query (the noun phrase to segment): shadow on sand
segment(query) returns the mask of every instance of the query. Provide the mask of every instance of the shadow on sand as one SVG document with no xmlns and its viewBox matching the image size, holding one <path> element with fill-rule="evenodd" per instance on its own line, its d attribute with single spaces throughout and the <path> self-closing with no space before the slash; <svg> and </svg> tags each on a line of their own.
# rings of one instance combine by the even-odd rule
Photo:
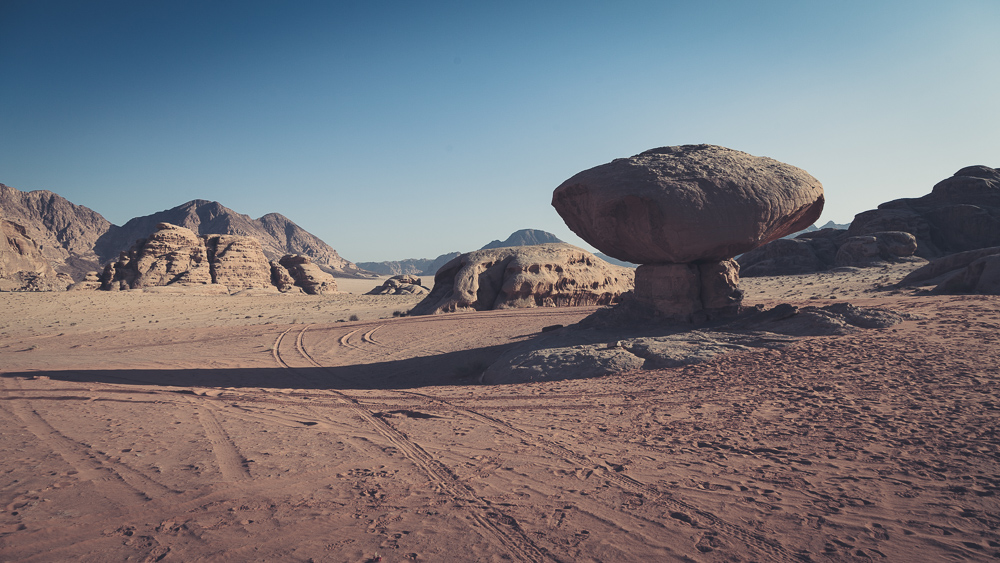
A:
<svg viewBox="0 0 1000 563">
<path fill-rule="evenodd" d="M 483 371 L 508 349 L 509 345 L 494 346 L 391 361 L 355 365 L 326 367 L 186 369 L 63 370 L 47 370 L 24 372 L 7 372 L 0 375 L 5 378 L 28 378 L 47 377 L 53 380 L 82 383 L 100 383 L 124 385 L 143 385 L 189 387 L 240 388 L 274 388 L 364 390 L 404 389 L 428 386 L 461 385 L 477 384 Z"/>
</svg>

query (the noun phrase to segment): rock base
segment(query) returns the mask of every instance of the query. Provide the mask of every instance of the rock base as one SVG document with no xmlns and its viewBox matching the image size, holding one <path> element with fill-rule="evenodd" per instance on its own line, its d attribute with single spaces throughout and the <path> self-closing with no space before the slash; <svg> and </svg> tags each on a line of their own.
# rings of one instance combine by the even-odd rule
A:
<svg viewBox="0 0 1000 563">
<path fill-rule="evenodd" d="M 634 298 L 636 304 L 651 311 L 655 317 L 691 322 L 738 315 L 744 292 L 738 288 L 739 278 L 739 266 L 733 259 L 724 261 L 702 264 L 643 264 L 636 269 Z"/>
</svg>

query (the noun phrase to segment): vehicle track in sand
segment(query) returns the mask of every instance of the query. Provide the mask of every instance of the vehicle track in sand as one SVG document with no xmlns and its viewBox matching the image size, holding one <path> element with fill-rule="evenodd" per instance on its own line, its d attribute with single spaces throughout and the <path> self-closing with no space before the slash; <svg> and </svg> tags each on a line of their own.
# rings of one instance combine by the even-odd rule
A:
<svg viewBox="0 0 1000 563">
<path fill-rule="evenodd" d="M 547 552 L 532 541 L 513 517 L 506 514 L 487 500 L 478 496 L 472 487 L 462 482 L 452 470 L 436 459 L 422 447 L 392 425 L 361 404 L 356 398 L 336 390 L 330 389 L 326 392 L 337 398 L 364 421 L 423 472 L 428 479 L 441 491 L 446 493 L 460 506 L 466 509 L 471 518 L 519 561 L 539 562 L 553 559 Z M 323 365 L 315 361 L 302 345 L 302 335 L 309 329 L 308 325 L 297 334 L 294 348 L 299 357 L 306 360 L 310 367 L 323 369 Z M 276 361 L 280 366 L 297 371 L 281 352 L 281 344 L 289 331 L 284 331 L 276 340 L 273 350 Z M 306 381 L 310 378 L 300 374 Z"/>
<path fill-rule="evenodd" d="M 441 409 L 451 411 L 486 425 L 501 433 L 518 440 L 524 445 L 535 448 L 563 460 L 573 469 L 584 468 L 593 470 L 606 482 L 623 491 L 641 495 L 645 501 L 661 506 L 674 518 L 688 523 L 696 520 L 737 541 L 775 561 L 794 561 L 798 559 L 778 542 L 756 532 L 729 522 L 712 513 L 617 471 L 606 464 L 598 462 L 563 445 L 532 434 L 500 419 L 430 394 L 404 390 L 396 390 L 387 394 L 386 399 L 410 396 L 427 402 L 417 404 L 414 408 L 426 408 L 435 402 Z M 328 368 L 314 358 L 303 343 L 303 337 L 309 327 L 305 327 L 298 333 L 295 350 L 312 368 L 324 369 Z M 373 416 L 371 408 L 377 406 L 368 402 L 370 397 L 352 396 L 339 391 L 333 391 Z M 616 511 L 662 527 L 662 522 L 641 516 L 632 511 L 624 511 L 619 505 L 609 505 Z M 385 347 L 384 343 L 372 342 L 371 335 L 386 325 L 380 324 L 365 333 L 362 342 Z M 640 395 L 652 395 L 656 392 L 629 393 L 630 398 L 636 398 Z M 430 319 L 418 317 L 420 323 L 434 322 Z M 376 421 L 390 427 L 382 418 L 374 417 Z M 394 322 L 413 322 L 413 317 Z M 579 396 L 566 396 L 572 400 L 580 400 Z M 358 329 L 348 334 L 353 336 L 362 330 Z M 350 344 L 348 339 L 347 345 L 355 350 L 358 346 Z M 550 400 L 551 396 L 531 398 Z M 593 408 L 589 405 L 579 405 L 584 408 Z M 343 337 L 339 342 L 345 344 Z"/>
</svg>

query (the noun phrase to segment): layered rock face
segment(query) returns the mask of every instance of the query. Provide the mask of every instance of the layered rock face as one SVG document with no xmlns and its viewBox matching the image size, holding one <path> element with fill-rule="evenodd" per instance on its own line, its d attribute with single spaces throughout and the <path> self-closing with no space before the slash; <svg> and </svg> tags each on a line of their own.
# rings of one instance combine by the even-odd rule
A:
<svg viewBox="0 0 1000 563">
<path fill-rule="evenodd" d="M 913 234 L 917 242 L 916 256 L 931 259 L 954 253 L 1000 245 L 1000 170 L 978 165 L 964 168 L 934 186 L 931 193 L 919 198 L 905 198 L 883 203 L 876 209 L 857 214 L 848 231 L 852 237 L 886 231 L 902 231 Z"/>
<path fill-rule="evenodd" d="M 162 222 L 148 239 L 140 239 L 127 252 L 123 252 L 118 261 L 107 264 L 101 277 L 101 288 L 107 290 L 138 289 L 170 285 L 193 286 L 215 284 L 225 287 L 231 292 L 247 289 L 272 289 L 273 268 L 266 258 L 257 239 L 253 237 L 226 235 L 197 236 L 190 229 Z"/>
<path fill-rule="evenodd" d="M 295 286 L 299 287 L 307 294 L 317 295 L 337 291 L 335 278 L 321 269 L 307 256 L 295 254 L 283 256 L 278 262 L 279 266 L 287 270 L 289 277 L 295 281 Z"/>
<path fill-rule="evenodd" d="M 553 193 L 552 204 L 574 232 L 603 252 L 618 259 L 643 265 L 636 270 L 635 300 L 662 317 L 688 320 L 737 313 L 743 293 L 738 289 L 739 268 L 732 257 L 810 226 L 821 214 L 824 201 L 822 185 L 805 171 L 777 161 L 710 144 L 659 148 L 583 171 L 565 181 Z"/>
<path fill-rule="evenodd" d="M 381 285 L 366 293 L 368 295 L 416 295 L 427 294 L 430 290 L 422 285 L 421 278 L 411 275 L 398 275 L 390 278 Z"/>
<path fill-rule="evenodd" d="M 64 290 L 72 281 L 67 274 L 59 275 L 46 259 L 38 243 L 31 238 L 23 225 L 0 218 L 0 291 L 43 291 Z"/>
<path fill-rule="evenodd" d="M 846 229 L 824 229 L 801 234 L 793 239 L 779 239 L 743 254 L 738 259 L 743 277 L 788 275 L 803 274 L 827 270 L 836 267 L 867 267 L 911 259 L 918 247 L 916 239 L 911 233 L 896 231 L 878 232 L 860 236 L 851 236 Z"/>
<path fill-rule="evenodd" d="M 414 315 L 434 314 L 467 310 L 484 310 L 525 307 L 603 305 L 616 302 L 633 287 L 634 271 L 610 265 L 583 250 L 567 244 L 546 244 L 542 245 L 481 250 L 460 255 L 444 266 L 436 273 L 434 286 L 429 295 L 409 312 Z"/>
</svg>

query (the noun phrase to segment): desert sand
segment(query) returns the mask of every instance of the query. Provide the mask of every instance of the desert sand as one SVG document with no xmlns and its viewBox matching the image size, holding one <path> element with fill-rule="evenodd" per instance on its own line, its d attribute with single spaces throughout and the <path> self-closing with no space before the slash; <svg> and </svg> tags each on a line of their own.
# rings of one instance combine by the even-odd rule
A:
<svg viewBox="0 0 1000 563">
<path fill-rule="evenodd" d="M 888 329 L 863 330 L 846 336 L 803 337 L 784 349 L 736 351 L 698 365 L 581 380 L 498 386 L 482 385 L 477 377 L 502 351 L 554 324 L 571 324 L 597 310 L 593 307 L 524 309 L 396 318 L 420 297 L 360 295 L 380 280 L 338 280 L 340 295 L 184 295 L 138 292 L 0 293 L 0 561 L 975 561 L 1000 557 L 1000 366 L 1000 297 L 934 296 L 886 288 L 915 265 L 741 281 L 748 305 L 852 303 L 910 313 L 913 318 Z"/>
</svg>

